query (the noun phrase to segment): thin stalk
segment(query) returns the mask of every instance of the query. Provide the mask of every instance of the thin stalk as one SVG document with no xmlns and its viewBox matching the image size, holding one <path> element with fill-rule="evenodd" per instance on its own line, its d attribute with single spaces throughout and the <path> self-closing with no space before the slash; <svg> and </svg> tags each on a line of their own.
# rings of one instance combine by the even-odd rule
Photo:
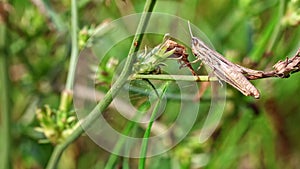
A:
<svg viewBox="0 0 300 169">
<path fill-rule="evenodd" d="M 120 90 L 127 80 L 128 77 L 131 72 L 132 67 L 134 60 L 135 55 L 134 53 L 138 50 L 142 40 L 143 36 L 143 32 L 146 28 L 150 15 L 148 12 L 152 12 L 153 9 L 156 2 L 156 0 L 146 0 L 145 6 L 143 11 L 144 13 L 141 18 L 137 28 L 137 31 L 134 37 L 125 65 L 121 74 L 118 80 L 114 84 L 104 97 L 95 107 L 83 121 L 82 120 L 81 126 L 77 127 L 71 135 L 61 144 L 56 146 L 53 153 L 50 158 L 49 162 L 46 168 L 49 169 L 55 169 L 63 152 L 68 146 L 70 144 L 78 138 L 84 131 L 83 129 L 85 129 L 92 125 L 93 123 L 110 104 L 113 100 L 113 96 Z M 138 42 L 136 46 L 134 45 Z"/>
<path fill-rule="evenodd" d="M 105 169 L 109 169 L 114 168 L 114 166 L 119 156 L 115 154 L 118 154 L 122 148 L 122 147 L 124 144 L 126 140 L 125 141 L 125 137 L 121 137 L 119 141 L 118 139 L 117 145 L 116 143 L 115 147 L 113 151 L 113 154 L 111 154 L 104 168 Z M 136 126 L 138 126 L 136 125 L 138 124 L 133 121 L 129 121 L 129 122 L 126 126 L 122 133 L 124 134 L 122 135 L 128 135 L 131 131 L 132 133 L 132 129 Z M 137 112 L 138 115 L 142 114 L 140 113 L 142 112 Z"/>
<path fill-rule="evenodd" d="M 10 108 L 11 106 L 9 100 L 9 88 L 8 67 L 8 58 L 9 58 L 6 51 L 6 29 L 5 24 L 1 24 L 3 25 L 0 25 L 0 52 L 1 50 L 0 57 L 0 75 L 1 87 L 0 85 L 1 93 L 0 91 L 1 103 L 1 126 L 2 132 L 1 138 L 3 139 L 1 147 L 1 151 L 2 157 L 0 161 L 0 168 L 4 168 L 7 169 L 11 168 L 10 164 L 11 148 L 11 142 L 10 140 L 11 132 L 10 128 L 11 124 Z"/>
<path fill-rule="evenodd" d="M 168 81 L 163 87 L 162 93 L 160 95 L 156 105 L 155 106 L 150 118 L 150 121 L 144 135 L 143 140 L 141 147 L 140 157 L 139 162 L 139 169 L 145 169 L 146 160 L 146 156 L 148 147 L 148 143 L 151 131 L 152 126 L 154 122 L 156 116 L 158 112 L 159 108 L 162 98 L 166 91 L 169 84 Z"/>
<path fill-rule="evenodd" d="M 111 154 L 108 160 L 104 169 L 109 169 L 113 168 L 118 158 L 118 155 L 115 154 L 117 154 L 121 151 L 122 147 L 124 144 L 126 140 L 125 137 L 120 137 L 120 138 L 114 148 L 113 153 L 114 154 Z M 147 110 L 147 106 L 143 105 L 138 109 L 140 109 L 139 111 L 134 114 L 136 114 L 133 121 L 129 121 L 122 133 L 125 135 L 127 135 L 135 129 L 138 125 L 135 121 L 138 120 L 143 113 L 143 112 Z"/>
<path fill-rule="evenodd" d="M 129 162 L 129 158 L 128 157 L 124 157 L 122 165 L 123 169 L 130 169 Z"/>
<path fill-rule="evenodd" d="M 218 81 L 218 78 L 214 77 L 204 76 L 200 76 L 182 75 L 150 75 L 136 74 L 130 77 L 131 80 L 138 79 L 160 80 L 167 81 L 186 81 L 201 82 L 214 81 Z"/>
<path fill-rule="evenodd" d="M 71 38 L 71 56 L 69 68 L 65 89 L 71 91 L 73 88 L 73 86 L 75 75 L 76 66 L 78 58 L 78 37 L 77 33 L 78 25 L 77 4 L 77 0 L 71 0 Z"/>
<path fill-rule="evenodd" d="M 105 169 L 110 169 L 114 168 L 114 167 L 119 156 L 115 154 L 111 154 L 104 168 Z M 118 141 L 113 151 L 114 153 L 118 153 L 122 148 L 122 145 L 123 147 L 125 141 L 127 141 L 123 138 L 120 138 L 122 139 Z M 124 135 L 128 135 L 132 128 L 134 127 L 135 123 L 133 122 L 129 122 L 129 124 L 128 124 L 123 132 Z"/>
<path fill-rule="evenodd" d="M 73 96 L 71 90 L 72 92 L 74 82 L 76 69 L 76 65 L 78 60 L 78 36 L 77 32 L 78 26 L 77 4 L 77 0 L 71 0 L 71 56 L 70 60 L 69 69 L 67 77 L 66 85 L 64 90 L 61 95 L 60 101 L 59 110 L 66 111 L 67 111 L 71 101 L 72 101 Z"/>
</svg>

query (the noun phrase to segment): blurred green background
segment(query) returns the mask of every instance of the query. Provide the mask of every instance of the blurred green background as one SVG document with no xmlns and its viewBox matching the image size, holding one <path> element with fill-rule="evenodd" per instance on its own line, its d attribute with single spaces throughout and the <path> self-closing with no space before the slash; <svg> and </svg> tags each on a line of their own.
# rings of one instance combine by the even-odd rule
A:
<svg viewBox="0 0 300 169">
<path fill-rule="evenodd" d="M 7 163 L 6 153 L 10 154 L 10 167 L 16 169 L 34 169 L 45 168 L 53 150 L 54 145 L 50 143 L 39 143 L 45 136 L 35 130 L 39 123 L 35 114 L 36 109 L 46 104 L 53 108 L 59 107 L 60 95 L 64 87 L 69 66 L 71 47 L 71 0 L 32 0 L 28 1 L 12 0 L 0 0 L 0 4 L 1 96 L 0 164 Z M 300 112 L 298 94 L 300 90 L 300 73 L 296 73 L 286 79 L 272 78 L 257 80 L 253 82 L 261 93 L 261 98 L 257 100 L 244 96 L 234 89 L 228 86 L 226 107 L 220 124 L 212 137 L 204 145 L 198 142 L 199 132 L 203 119 L 202 115 L 197 121 L 187 137 L 179 144 L 171 150 L 163 154 L 147 159 L 146 164 L 148 169 L 165 168 L 209 168 L 213 169 L 226 168 L 254 169 L 261 168 L 271 169 L 276 168 L 294 169 L 300 167 Z M 295 55 L 300 46 L 300 31 L 299 27 L 300 19 L 300 0 L 213 0 L 209 1 L 201 0 L 158 0 L 155 5 L 154 12 L 161 12 L 174 15 L 189 20 L 205 33 L 216 49 L 231 61 L 250 68 L 261 70 L 271 70 L 273 65 L 278 61 Z M 102 23 L 117 19 L 126 15 L 142 12 L 145 0 L 77 0 L 79 43 L 85 43 L 86 37 L 90 36 L 89 32 Z M 86 136 L 82 136 L 67 148 L 60 160 L 59 168 L 104 168 L 111 154 L 102 149 Z M 114 169 L 124 167 L 137 168 L 138 160 L 119 157 L 116 161 Z M 117 59 L 124 59 L 127 55 L 131 43 L 130 39 L 109 55 L 117 55 Z M 198 111 L 201 115 L 207 111 L 209 104 L 210 91 L 206 91 L 204 96 L 203 103 L 204 107 Z M 162 37 L 148 36 L 147 46 L 154 47 L 162 41 Z M 172 122 L 176 114 L 172 114 L 167 111 L 166 115 L 157 120 L 163 124 Z M 98 88 L 105 93 L 110 85 L 104 86 Z M 137 131 L 142 136 L 145 131 L 141 128 Z M 177 101 L 171 102 L 169 106 L 177 106 Z M 174 63 L 174 70 L 178 69 L 179 65 Z M 134 99 L 143 101 L 144 97 L 138 97 Z M 145 85 L 145 90 L 150 90 L 149 86 Z M 110 75 L 106 82 L 111 83 Z"/>
</svg>

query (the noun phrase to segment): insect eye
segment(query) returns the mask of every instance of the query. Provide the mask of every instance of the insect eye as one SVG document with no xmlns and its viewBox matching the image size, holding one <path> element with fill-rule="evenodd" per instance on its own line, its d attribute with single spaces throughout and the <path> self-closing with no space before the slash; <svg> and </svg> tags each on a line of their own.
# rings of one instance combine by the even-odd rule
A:
<svg viewBox="0 0 300 169">
<path fill-rule="evenodd" d="M 198 44 L 198 43 L 197 39 L 193 37 L 192 40 L 193 45 L 194 44 Z"/>
</svg>

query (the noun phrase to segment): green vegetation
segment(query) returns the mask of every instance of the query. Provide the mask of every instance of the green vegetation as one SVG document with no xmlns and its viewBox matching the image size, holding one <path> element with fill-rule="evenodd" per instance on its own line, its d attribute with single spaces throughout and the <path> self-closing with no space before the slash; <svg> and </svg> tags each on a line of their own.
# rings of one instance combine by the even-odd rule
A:
<svg viewBox="0 0 300 169">
<path fill-rule="evenodd" d="M 148 12 L 158 12 L 172 15 L 188 20 L 202 31 L 211 42 L 216 50 L 234 63 L 258 70 L 271 70 L 273 65 L 279 61 L 295 55 L 300 46 L 300 0 L 214 0 L 210 1 L 198 0 L 69 0 L 56 1 L 52 0 L 30 1 L 2 0 L 0 4 L 0 108 L 1 112 L 0 123 L 0 169 L 55 168 L 67 169 L 84 168 L 145 168 L 149 169 L 198 168 L 248 168 L 287 169 L 297 168 L 300 164 L 300 129 L 298 125 L 300 118 L 299 100 L 296 94 L 300 92 L 300 73 L 294 73 L 288 79 L 270 78 L 251 81 L 259 90 L 262 96 L 258 100 L 243 95 L 235 89 L 227 85 L 218 91 L 211 89 L 207 81 L 218 81 L 215 77 L 208 76 L 204 68 L 197 70 L 199 63 L 191 64 L 200 76 L 197 80 L 185 65 L 186 61 L 177 54 L 187 52 L 190 62 L 195 59 L 189 48 L 185 52 L 169 49 L 163 35 L 168 33 L 189 36 L 187 25 L 174 26 L 171 22 L 163 23 L 157 22 L 156 28 L 163 32 L 162 35 L 142 34 L 149 27 L 153 27 L 149 21 L 151 16 Z M 96 93 L 83 92 L 85 97 L 92 99 L 100 95 L 92 109 L 87 112 L 85 118 L 76 116 L 77 106 L 73 91 L 74 83 L 80 76 L 76 76 L 77 64 L 82 64 L 78 57 L 81 52 L 94 47 L 99 51 L 108 51 L 99 63 L 90 64 L 88 69 L 96 74 L 93 80 Z M 114 129 L 123 135 L 142 139 L 141 145 L 131 145 L 122 137 L 115 140 L 107 140 L 115 143 L 111 154 L 107 149 L 97 145 L 84 131 L 102 117 L 105 118 Z M 213 133 L 204 144 L 199 142 L 199 136 L 213 99 L 213 94 L 226 88 L 226 103 L 221 119 Z M 127 15 L 144 12 L 136 27 L 129 25 L 126 31 L 135 33 L 119 42 L 113 37 L 106 37 L 107 34 L 115 33 L 114 28 L 106 27 L 112 21 Z M 157 149 L 174 144 L 169 150 L 151 157 L 144 157 L 153 148 L 152 137 L 159 135 L 174 126 L 174 131 L 158 142 L 164 144 L 154 144 Z M 128 121 L 111 103 L 114 99 L 118 106 L 133 106 L 135 111 L 127 111 L 132 117 Z M 182 80 L 174 83 L 166 72 Z M 130 98 L 129 103 L 121 100 L 124 93 Z M 150 122 L 137 123 L 143 117 L 148 117 Z M 179 44 L 187 46 L 186 42 L 173 38 Z M 134 152 L 139 155 L 134 158 L 125 157 Z M 104 48 L 117 41 L 111 49 Z M 100 42 L 104 42 L 100 47 L 94 46 Z M 96 132 L 101 133 L 101 124 Z M 104 138 L 111 138 L 107 135 L 99 135 Z M 115 155 L 122 152 L 124 156 Z M 213 86 L 220 83 L 212 82 Z M 97 37 L 93 36 L 97 31 Z"/>
</svg>

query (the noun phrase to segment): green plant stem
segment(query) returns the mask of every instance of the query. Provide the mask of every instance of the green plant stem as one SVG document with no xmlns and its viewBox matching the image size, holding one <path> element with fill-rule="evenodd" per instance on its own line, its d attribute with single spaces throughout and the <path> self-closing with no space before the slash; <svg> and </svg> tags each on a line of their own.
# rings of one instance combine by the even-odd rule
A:
<svg viewBox="0 0 300 169">
<path fill-rule="evenodd" d="M 123 169 L 130 169 L 129 162 L 129 158 L 127 157 L 126 156 L 123 160 L 123 161 L 122 165 Z"/>
<path fill-rule="evenodd" d="M 61 94 L 61 99 L 59 107 L 59 110 L 66 112 L 69 111 L 70 106 L 72 102 L 73 96 L 72 92 L 68 90 L 64 90 Z"/>
<path fill-rule="evenodd" d="M 77 32 L 78 26 L 77 4 L 77 0 L 71 0 L 71 56 L 70 60 L 69 69 L 67 77 L 66 85 L 64 90 L 61 95 L 60 101 L 59 110 L 66 111 L 68 111 L 68 108 L 70 104 L 70 100 L 72 100 L 73 96 L 71 90 L 72 92 L 75 77 L 76 71 L 76 66 L 78 59 L 78 36 Z"/>
<path fill-rule="evenodd" d="M 144 135 L 143 141 L 141 147 L 140 157 L 139 162 L 139 169 L 145 169 L 146 159 L 147 150 L 148 146 L 149 136 L 150 138 L 151 129 L 155 119 L 157 113 L 159 109 L 159 108 L 162 98 L 166 91 L 169 84 L 168 81 L 163 87 L 162 93 L 160 95 L 156 105 L 155 106 L 150 118 L 150 121 Z"/>
<path fill-rule="evenodd" d="M 143 32 L 146 28 L 150 15 L 151 14 L 146 12 L 152 12 L 153 9 L 156 2 L 156 0 L 146 0 L 143 12 L 145 13 L 142 16 L 138 25 L 137 30 L 132 43 L 125 65 L 121 74 L 117 81 L 113 85 L 102 100 L 101 100 L 89 114 L 81 123 L 81 126 L 77 127 L 71 135 L 62 143 L 56 146 L 51 156 L 48 164 L 46 168 L 49 169 L 55 169 L 63 152 L 68 146 L 70 144 L 78 138 L 84 131 L 83 129 L 86 129 L 93 124 L 93 123 L 109 105 L 112 101 L 113 97 L 122 87 L 126 82 L 131 71 L 134 60 L 135 52 L 138 51 L 140 45 L 143 37 Z M 135 46 L 135 42 L 139 42 L 137 46 Z M 76 0 L 71 0 L 74 1 Z"/>
<path fill-rule="evenodd" d="M 118 158 L 118 155 L 115 155 L 119 153 L 126 140 L 125 141 L 125 137 L 121 137 L 118 141 L 114 148 L 113 153 L 114 154 L 111 154 L 107 162 L 105 167 L 103 168 L 105 169 L 109 169 L 113 168 Z M 137 126 L 137 123 L 133 122 L 134 121 L 129 121 L 129 122 L 122 133 L 125 135 L 128 135 L 133 129 L 133 128 Z"/>
<path fill-rule="evenodd" d="M 76 65 L 78 58 L 78 37 L 77 33 L 78 25 L 77 6 L 77 0 L 71 0 L 71 35 L 72 39 L 71 52 L 71 56 L 69 68 L 66 85 L 65 88 L 67 90 L 72 90 L 75 76 Z"/>
<path fill-rule="evenodd" d="M 8 67 L 8 58 L 9 58 L 6 51 L 6 29 L 5 24 L 1 24 L 3 25 L 0 25 L 0 52 L 1 50 L 0 57 L 0 78 L 1 84 L 0 88 L 1 106 L 1 136 L 2 142 L 1 146 L 1 151 L 0 168 L 4 168 L 7 169 L 11 168 L 10 164 L 11 148 L 11 142 L 10 140 L 11 132 L 10 128 L 11 124 L 10 108 L 11 106 L 9 100 L 9 93 L 10 89 L 9 88 Z"/>
<path fill-rule="evenodd" d="M 122 133 L 124 134 L 122 135 L 128 135 L 137 129 L 139 125 L 135 121 L 139 120 L 143 114 L 147 111 L 148 107 L 148 105 L 146 104 L 142 104 L 139 108 L 139 110 L 135 113 L 134 120 L 130 121 L 128 121 L 128 123 L 125 127 L 125 128 Z M 105 169 L 109 169 L 114 168 L 114 166 L 119 156 L 115 154 L 119 154 L 126 140 L 126 137 L 120 137 L 114 148 L 112 152 L 113 152 L 110 156 L 104 168 Z M 122 167 L 124 168 L 125 166 L 123 165 Z"/>
<path fill-rule="evenodd" d="M 130 77 L 131 80 L 138 79 L 161 80 L 167 81 L 165 80 L 172 81 L 192 81 L 196 82 L 213 81 L 218 81 L 218 78 L 214 77 L 204 76 L 200 76 L 182 75 L 150 75 L 136 74 Z"/>
</svg>

